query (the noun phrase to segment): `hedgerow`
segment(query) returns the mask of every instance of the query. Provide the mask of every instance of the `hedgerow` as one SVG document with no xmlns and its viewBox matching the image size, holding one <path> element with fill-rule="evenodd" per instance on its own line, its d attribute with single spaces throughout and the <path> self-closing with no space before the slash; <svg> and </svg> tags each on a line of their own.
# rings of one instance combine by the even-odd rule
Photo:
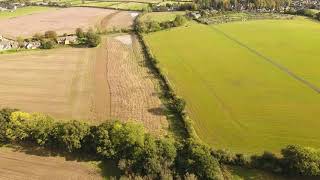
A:
<svg viewBox="0 0 320 180">
<path fill-rule="evenodd" d="M 89 155 L 93 155 L 103 160 L 112 160 L 117 162 L 120 169 L 129 177 L 142 177 L 146 179 L 163 179 L 178 177 L 189 176 L 194 174 L 198 177 L 208 179 L 220 179 L 221 173 L 218 161 L 213 158 L 209 158 L 211 155 L 208 147 L 197 143 L 190 139 L 181 142 L 177 142 L 171 137 L 165 137 L 157 138 L 145 132 L 142 125 L 131 123 L 122 123 L 118 121 L 106 122 L 99 125 L 94 125 L 74 120 L 63 122 L 57 121 L 46 115 L 39 113 L 29 113 L 18 111 L 14 109 L 2 109 L 0 112 L 0 139 L 2 143 L 21 144 L 29 144 L 57 150 L 62 152 L 77 153 L 85 153 Z"/>
</svg>

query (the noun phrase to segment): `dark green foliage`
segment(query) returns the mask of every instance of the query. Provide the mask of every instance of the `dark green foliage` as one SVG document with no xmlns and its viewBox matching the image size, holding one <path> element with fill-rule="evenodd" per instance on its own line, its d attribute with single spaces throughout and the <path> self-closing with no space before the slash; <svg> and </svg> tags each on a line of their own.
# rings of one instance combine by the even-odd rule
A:
<svg viewBox="0 0 320 180">
<path fill-rule="evenodd" d="M 76 31 L 76 33 L 79 44 L 84 45 L 90 47 L 94 47 L 98 46 L 101 42 L 101 38 L 99 34 L 98 33 L 93 31 L 93 29 L 89 29 L 87 32 L 82 32 L 84 31 L 80 28 L 77 28 Z"/>
<path fill-rule="evenodd" d="M 86 40 L 86 44 L 90 47 L 94 47 L 98 46 L 101 42 L 101 38 L 98 33 L 96 33 L 91 29 L 92 30 L 88 30 L 88 31 L 85 35 Z"/>
<path fill-rule="evenodd" d="M 54 40 L 50 39 L 43 39 L 41 42 L 41 48 L 44 49 L 51 49 L 55 47 L 56 46 L 56 42 Z"/>
<path fill-rule="evenodd" d="M 278 158 L 278 157 L 274 156 L 276 155 L 270 152 L 265 152 L 260 156 L 255 155 L 251 156 L 251 166 L 255 168 L 266 170 L 277 173 L 282 173 L 282 170 L 280 162 Z"/>
<path fill-rule="evenodd" d="M 316 17 L 316 19 L 320 21 L 320 12 L 319 12 L 315 15 Z"/>
<path fill-rule="evenodd" d="M 185 114 L 185 109 L 186 103 L 184 99 L 178 97 L 174 97 L 176 98 L 173 98 L 170 104 L 172 106 L 172 110 L 173 108 L 176 112 L 176 113 L 180 114 L 184 116 Z"/>
<path fill-rule="evenodd" d="M 35 35 L 34 33 L 33 40 L 38 41 L 36 40 L 42 41 L 44 37 L 39 33 L 36 33 Z"/>
<path fill-rule="evenodd" d="M 216 180 L 223 179 L 221 170 L 218 161 L 211 155 L 210 150 L 211 149 L 206 146 L 198 143 L 191 139 L 188 139 L 179 150 L 177 164 L 176 166 L 180 168 L 179 170 L 181 174 L 192 173 L 196 175 L 201 179 L 207 179 Z"/>
<path fill-rule="evenodd" d="M 174 26 L 176 27 L 184 25 L 187 21 L 187 19 L 183 16 L 181 15 L 177 15 L 174 21 L 173 22 Z"/>
<path fill-rule="evenodd" d="M 292 0 L 241 0 L 196 0 L 195 2 L 197 3 L 200 8 L 205 9 L 211 9 L 211 8 L 224 11 L 227 10 L 236 10 L 238 11 L 242 9 L 242 10 L 246 10 L 253 11 L 264 9 L 271 11 L 275 10 L 280 11 L 282 7 L 283 8 L 289 8 Z"/>
<path fill-rule="evenodd" d="M 295 175 L 310 176 L 319 176 L 320 174 L 320 151 L 316 149 L 311 148 L 307 148 L 295 145 L 290 145 L 280 151 L 283 156 L 282 162 L 284 170 L 287 174 Z"/>
<path fill-rule="evenodd" d="M 296 13 L 296 14 L 305 16 L 310 17 L 315 17 L 316 13 L 316 12 L 310 9 L 300 9 L 302 10 L 298 10 Z"/>
<path fill-rule="evenodd" d="M 0 110 L 0 143 L 3 143 L 8 141 L 9 140 L 6 136 L 6 132 L 8 127 L 8 124 L 10 120 L 11 113 L 17 111 L 17 109 L 16 109 L 5 108 Z"/>
<path fill-rule="evenodd" d="M 154 32 L 170 28 L 174 27 L 178 27 L 184 25 L 187 21 L 187 19 L 183 16 L 178 14 L 174 21 L 167 21 L 159 23 L 160 22 L 149 20 L 151 21 L 143 21 L 145 22 L 138 21 L 135 28 L 137 32 L 143 33 L 147 33 Z"/>
<path fill-rule="evenodd" d="M 57 33 L 54 31 L 46 31 L 44 35 L 45 38 L 55 40 L 56 42 L 57 37 Z"/>
<path fill-rule="evenodd" d="M 67 151 L 72 152 L 79 150 L 81 148 L 84 138 L 89 135 L 90 129 L 89 125 L 85 123 L 73 120 L 65 123 L 58 123 L 53 129 L 53 131 L 52 135 L 62 149 L 66 149 Z"/>
<path fill-rule="evenodd" d="M 85 36 L 85 34 L 82 28 L 77 28 L 76 31 L 76 36 L 79 38 L 84 38 Z"/>
</svg>

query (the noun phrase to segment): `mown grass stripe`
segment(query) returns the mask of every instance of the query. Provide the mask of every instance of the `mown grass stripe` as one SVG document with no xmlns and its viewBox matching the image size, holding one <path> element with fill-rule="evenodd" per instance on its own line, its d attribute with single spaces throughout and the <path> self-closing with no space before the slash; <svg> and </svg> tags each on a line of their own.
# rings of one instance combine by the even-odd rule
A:
<svg viewBox="0 0 320 180">
<path fill-rule="evenodd" d="M 240 41 L 233 37 L 229 35 L 224 32 L 213 26 L 208 26 L 212 29 L 217 32 L 221 34 L 225 37 L 241 46 L 242 47 L 246 49 L 252 53 L 256 55 L 270 63 L 274 66 L 276 67 L 287 74 L 291 77 L 304 84 L 316 92 L 320 94 L 320 88 L 312 83 L 299 76 L 289 69 L 281 64 L 276 62 L 272 58 L 268 57 L 254 49 L 246 45 Z"/>
</svg>

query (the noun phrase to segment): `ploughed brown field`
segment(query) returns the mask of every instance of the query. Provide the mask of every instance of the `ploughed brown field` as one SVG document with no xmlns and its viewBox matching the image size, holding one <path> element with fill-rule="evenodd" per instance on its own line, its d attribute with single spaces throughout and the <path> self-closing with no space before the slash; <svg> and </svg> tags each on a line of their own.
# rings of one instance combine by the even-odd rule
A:
<svg viewBox="0 0 320 180">
<path fill-rule="evenodd" d="M 106 19 L 111 21 L 110 27 L 116 26 L 118 28 L 125 28 L 132 25 L 133 18 L 130 12 L 120 12 L 115 10 L 96 8 L 74 7 L 70 8 L 62 8 L 60 9 L 42 12 L 32 14 L 13 18 L 5 19 L 0 19 L 0 27 L 5 27 L 0 29 L 0 35 L 11 38 L 22 37 L 30 37 L 37 33 L 43 33 L 46 31 L 51 30 L 55 31 L 59 34 L 70 33 L 74 33 L 75 29 L 79 27 L 85 29 L 92 27 L 92 28 L 101 27 L 101 25 L 106 25 L 106 21 L 102 20 Z M 119 14 L 120 15 L 111 16 L 115 14 Z"/>
<path fill-rule="evenodd" d="M 41 156 L 26 154 L 25 152 L 15 151 L 14 149 L 4 148 L 0 148 L 0 179 L 17 180 L 58 180 L 62 179 L 69 180 L 79 180 L 83 179 L 90 180 L 98 180 L 103 179 L 100 174 L 96 169 L 87 164 L 83 162 L 72 161 L 68 161 L 62 157 L 55 157 Z"/>
</svg>

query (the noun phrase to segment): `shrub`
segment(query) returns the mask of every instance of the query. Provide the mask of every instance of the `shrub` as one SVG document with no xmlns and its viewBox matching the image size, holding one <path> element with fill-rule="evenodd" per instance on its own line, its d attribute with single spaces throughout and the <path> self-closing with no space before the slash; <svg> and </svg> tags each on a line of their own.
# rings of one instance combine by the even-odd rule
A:
<svg viewBox="0 0 320 180">
<path fill-rule="evenodd" d="M 112 126 L 110 123 L 107 122 L 95 127 L 94 126 L 91 132 L 92 136 L 92 143 L 97 154 L 98 154 L 107 159 L 110 158 L 114 158 L 116 154 L 116 151 L 114 147 L 110 138 L 109 131 L 111 130 Z"/>
<path fill-rule="evenodd" d="M 180 172 L 180 174 L 184 174 L 189 173 L 197 175 L 199 179 L 218 180 L 223 179 L 221 170 L 218 162 L 215 158 L 211 156 L 210 151 L 210 150 L 207 146 L 200 144 L 196 142 L 192 139 L 188 139 L 179 149 L 179 151 L 177 159 L 176 166 Z"/>
<path fill-rule="evenodd" d="M 50 39 L 45 39 L 41 41 L 41 48 L 44 49 L 51 49 L 55 47 L 56 46 L 56 42 L 54 40 Z"/>
<path fill-rule="evenodd" d="M 283 157 L 282 161 L 285 172 L 292 175 L 313 176 L 319 176 L 320 174 L 320 151 L 312 148 L 305 148 L 300 146 L 294 145 L 290 145 L 285 148 L 281 150 L 281 155 L 282 153 Z"/>
<path fill-rule="evenodd" d="M 281 164 L 279 158 L 276 157 L 275 154 L 274 154 L 270 152 L 265 152 L 260 156 L 255 155 L 251 156 L 251 166 L 255 168 L 266 170 L 277 173 L 281 173 L 282 171 Z"/>
<path fill-rule="evenodd" d="M 177 15 L 174 21 L 173 22 L 174 26 L 176 26 L 176 27 L 184 25 L 186 22 L 187 21 L 185 17 L 181 15 Z"/>
<path fill-rule="evenodd" d="M 33 40 L 38 40 L 42 41 L 43 40 L 43 36 L 39 33 L 36 33 L 35 35 L 34 33 Z"/>
<path fill-rule="evenodd" d="M 316 19 L 320 21 L 320 12 L 319 12 L 315 15 L 316 17 Z"/>
<path fill-rule="evenodd" d="M 85 137 L 88 136 L 90 128 L 88 124 L 81 122 L 73 120 L 65 123 L 59 123 L 58 125 L 53 128 L 54 133 L 52 135 L 56 137 L 53 139 L 56 139 L 58 144 L 64 149 L 65 149 L 70 152 L 73 152 L 79 150 Z"/>
<path fill-rule="evenodd" d="M 101 37 L 96 33 L 92 31 L 94 30 L 89 30 L 86 34 L 85 36 L 86 40 L 86 44 L 90 47 L 95 47 L 99 45 L 101 41 Z"/>
<path fill-rule="evenodd" d="M 79 38 L 84 38 L 85 36 L 85 34 L 82 28 L 77 28 L 76 31 L 76 36 Z"/>
<path fill-rule="evenodd" d="M 6 132 L 8 129 L 8 124 L 10 121 L 10 117 L 13 112 L 18 111 L 17 109 L 13 109 L 5 108 L 6 109 L 1 109 L 0 112 L 0 143 L 3 143 L 9 141 L 9 139 L 7 137 Z"/>
<path fill-rule="evenodd" d="M 55 40 L 56 42 L 57 37 L 57 33 L 54 31 L 46 31 L 44 36 L 46 37 L 44 38 Z"/>
</svg>

